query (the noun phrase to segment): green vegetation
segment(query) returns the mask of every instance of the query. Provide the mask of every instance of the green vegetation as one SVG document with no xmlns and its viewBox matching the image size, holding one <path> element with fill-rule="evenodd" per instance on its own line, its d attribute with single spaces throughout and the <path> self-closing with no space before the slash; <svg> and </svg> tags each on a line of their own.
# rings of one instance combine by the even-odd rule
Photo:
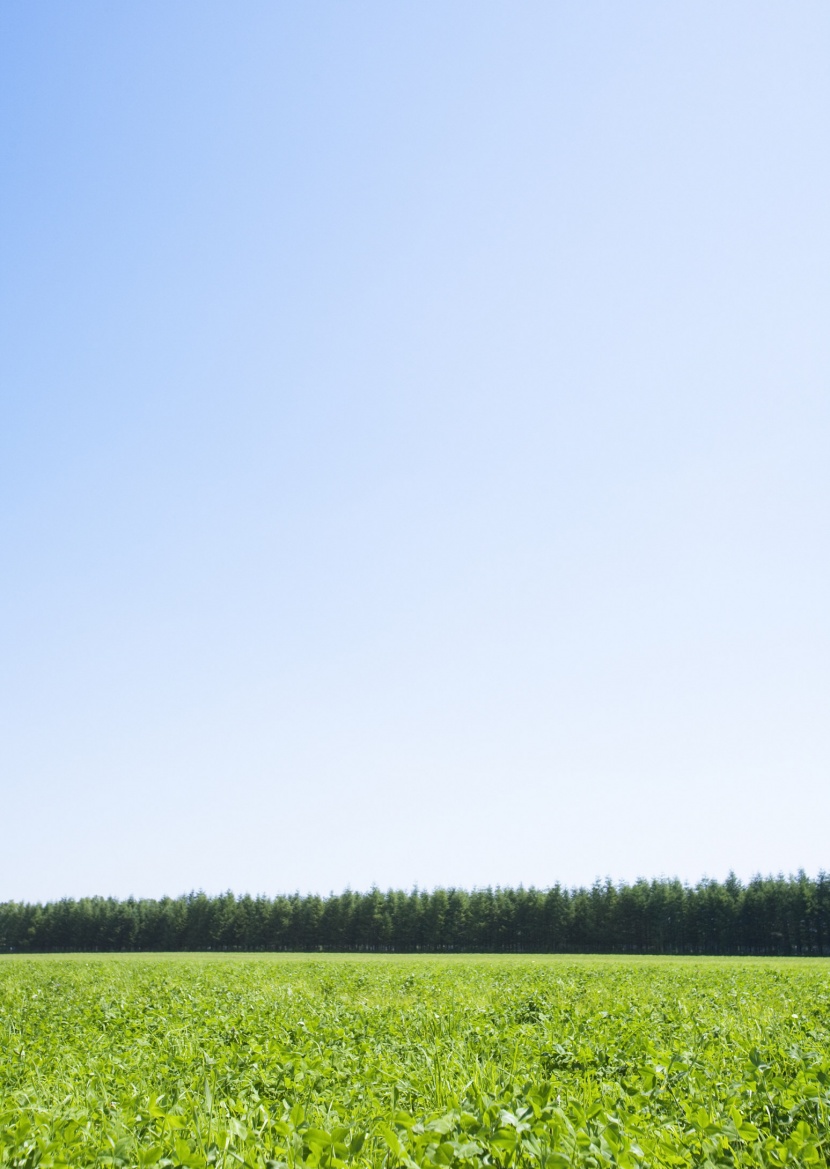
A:
<svg viewBox="0 0 830 1169">
<path fill-rule="evenodd" d="M 756 878 L 744 885 L 732 876 L 724 882 L 703 881 L 692 887 L 675 880 L 637 881 L 634 885 L 598 883 L 589 889 L 501 889 L 367 892 L 320 896 L 236 897 L 230 893 L 213 898 L 197 892 L 174 899 L 149 900 L 92 898 L 35 905 L 8 902 L 0 905 L 0 950 L 22 952 L 230 950 L 255 951 L 582 953 L 729 954 L 763 956 L 830 955 L 830 876 L 821 872 L 814 881 L 801 873 L 794 877 Z"/>
<path fill-rule="evenodd" d="M 827 1166 L 830 1141 L 830 969 L 824 961 L 690 959 L 195 956 L 0 958 L 0 1166 L 35 1166 L 307 1167 L 524 1166 L 554 1169 L 582 1166 Z"/>
</svg>

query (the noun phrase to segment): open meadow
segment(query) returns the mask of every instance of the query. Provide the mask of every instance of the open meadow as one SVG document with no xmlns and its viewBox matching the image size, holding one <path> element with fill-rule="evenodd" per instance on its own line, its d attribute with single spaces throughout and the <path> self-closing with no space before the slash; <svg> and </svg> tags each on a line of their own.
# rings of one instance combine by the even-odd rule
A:
<svg viewBox="0 0 830 1169">
<path fill-rule="evenodd" d="M 216 955 L 77 956 L 0 958 L 0 1166 L 342 1166 L 625 1166 L 828 1165 L 830 1096 L 830 966 L 823 960 L 678 959 Z"/>
</svg>

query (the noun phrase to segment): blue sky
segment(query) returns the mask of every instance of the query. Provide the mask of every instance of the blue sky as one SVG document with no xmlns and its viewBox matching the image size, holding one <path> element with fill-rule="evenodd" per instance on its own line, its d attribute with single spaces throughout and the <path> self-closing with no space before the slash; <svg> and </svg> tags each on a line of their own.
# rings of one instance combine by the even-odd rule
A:
<svg viewBox="0 0 830 1169">
<path fill-rule="evenodd" d="M 579 883 L 665 874 L 688 879 L 830 867 L 830 540 L 830 157 L 828 153 L 830 10 L 822 3 L 315 4 L 29 4 L 16 0 L 0 10 L 0 715 L 0 899 L 224 890 L 267 892 L 398 886 Z"/>
</svg>

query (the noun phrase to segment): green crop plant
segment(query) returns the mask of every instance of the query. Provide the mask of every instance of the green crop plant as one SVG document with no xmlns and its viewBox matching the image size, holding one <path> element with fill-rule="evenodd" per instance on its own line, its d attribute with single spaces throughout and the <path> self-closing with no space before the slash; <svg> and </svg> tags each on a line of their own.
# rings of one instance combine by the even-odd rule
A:
<svg viewBox="0 0 830 1169">
<path fill-rule="evenodd" d="M 822 960 L 728 960 L 557 958 L 440 958 L 158 955 L 0 958 L 0 1166 L 151 1166 L 339 1169 L 344 1166 L 408 1167 L 428 1166 L 562 1169 L 585 1166 L 827 1166 L 830 1134 L 830 967 Z"/>
</svg>

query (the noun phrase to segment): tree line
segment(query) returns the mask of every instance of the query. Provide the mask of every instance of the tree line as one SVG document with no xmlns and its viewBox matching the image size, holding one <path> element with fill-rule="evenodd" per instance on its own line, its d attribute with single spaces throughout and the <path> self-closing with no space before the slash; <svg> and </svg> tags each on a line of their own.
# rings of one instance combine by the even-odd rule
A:
<svg viewBox="0 0 830 1169">
<path fill-rule="evenodd" d="M 328 895 L 237 896 L 229 892 L 214 897 L 197 891 L 177 898 L 146 899 L 82 898 L 32 904 L 9 901 L 0 904 L 0 950 L 7 952 L 222 951 L 256 951 L 574 953 L 757 955 L 830 955 L 830 876 L 822 872 L 813 880 L 802 872 L 795 876 L 757 877 L 744 884 L 731 874 L 724 882 L 706 879 L 693 886 L 671 879 L 639 880 L 631 884 L 598 882 L 589 888 L 487 888 L 352 892 Z"/>
</svg>

